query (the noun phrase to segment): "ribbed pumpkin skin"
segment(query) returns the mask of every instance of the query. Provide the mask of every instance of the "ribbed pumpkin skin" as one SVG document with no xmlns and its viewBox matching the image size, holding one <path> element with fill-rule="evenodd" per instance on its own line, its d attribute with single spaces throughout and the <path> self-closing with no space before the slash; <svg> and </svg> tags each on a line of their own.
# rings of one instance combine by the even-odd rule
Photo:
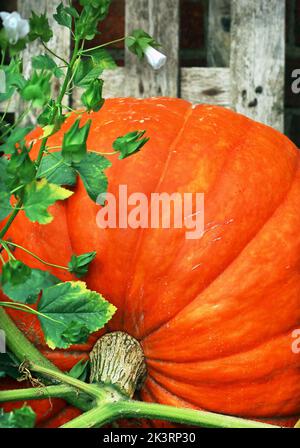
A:
<svg viewBox="0 0 300 448">
<path fill-rule="evenodd" d="M 180 406 L 187 406 L 258 419 L 296 416 L 300 410 L 300 357 L 292 352 L 292 331 L 300 326 L 300 186 L 299 155 L 296 147 L 284 136 L 272 129 L 226 109 L 204 105 L 193 107 L 183 100 L 158 98 L 145 100 L 129 99 L 107 100 L 101 112 L 90 114 L 93 121 L 88 144 L 90 150 L 108 153 L 115 138 L 132 130 L 146 129 L 150 140 L 140 153 L 120 162 L 114 155 L 112 168 L 108 169 L 109 191 L 117 195 L 118 184 L 128 184 L 128 193 L 177 192 L 205 192 L 205 234 L 201 239 L 189 240 L 185 238 L 185 229 L 99 229 L 96 225 L 96 215 L 99 209 L 88 197 L 80 181 L 75 193 L 67 202 L 53 206 L 54 222 L 47 226 L 33 225 L 20 213 L 8 235 L 15 242 L 25 246 L 47 261 L 65 265 L 74 251 L 77 255 L 94 249 L 98 253 L 86 280 L 90 289 L 98 290 L 119 309 L 109 326 L 109 330 L 124 330 L 141 341 L 147 360 L 148 378 L 141 394 L 142 399 Z M 65 370 L 81 357 L 85 357 L 97 336 L 93 336 L 85 346 L 77 346 L 68 352 L 44 350 L 48 357 Z M 23 313 L 9 311 L 20 327 L 39 346 L 44 344 L 35 318 Z M 75 119 L 70 118 L 59 133 L 50 139 L 50 146 L 61 145 L 63 133 Z M 15 255 L 34 267 L 43 267 L 29 256 L 18 250 Z M 65 280 L 70 277 L 54 269 L 53 273 Z M 32 139 L 41 134 L 37 130 Z"/>
</svg>

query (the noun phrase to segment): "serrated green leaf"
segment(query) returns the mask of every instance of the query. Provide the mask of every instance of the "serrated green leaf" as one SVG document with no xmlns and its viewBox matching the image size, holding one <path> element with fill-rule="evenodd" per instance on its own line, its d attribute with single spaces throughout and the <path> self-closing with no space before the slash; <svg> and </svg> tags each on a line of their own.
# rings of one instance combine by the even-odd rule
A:
<svg viewBox="0 0 300 448">
<path fill-rule="evenodd" d="M 48 17 L 47 19 L 46 13 L 42 14 L 39 16 L 33 11 L 32 10 L 32 14 L 29 20 L 30 22 L 30 26 L 29 41 L 33 41 L 39 38 L 44 42 L 47 42 L 53 37 L 53 33 L 49 24 Z"/>
<path fill-rule="evenodd" d="M 90 83 L 99 78 L 99 77 L 103 71 L 103 67 L 99 64 L 99 65 L 91 58 L 82 58 L 79 63 L 74 78 L 74 84 L 79 87 L 88 87 Z"/>
<path fill-rule="evenodd" d="M 15 409 L 12 411 L 7 413 L 0 409 L 0 428 L 32 428 L 35 426 L 36 416 L 35 412 L 33 411 L 31 407 L 27 406 L 23 406 L 23 407 L 19 409 Z"/>
<path fill-rule="evenodd" d="M 63 75 L 63 71 L 58 67 L 56 63 L 49 55 L 45 54 L 43 55 L 39 55 L 32 58 L 32 66 L 34 69 L 41 70 L 47 70 L 53 72 L 56 77 L 59 78 Z"/>
<path fill-rule="evenodd" d="M 56 14 L 53 15 L 53 16 L 57 23 L 61 25 L 70 29 L 72 29 L 72 16 L 70 13 L 70 8 L 64 6 L 63 3 L 60 3 L 57 8 L 56 10 Z"/>
<path fill-rule="evenodd" d="M 2 287 L 3 293 L 12 300 L 23 303 L 28 304 L 32 304 L 36 302 L 41 291 L 42 290 L 49 287 L 54 285 L 60 283 L 59 279 L 47 271 L 45 271 L 38 269 L 31 269 L 31 273 L 25 281 L 20 284 L 13 284 L 10 282 L 5 283 Z M 0 276 L 0 280 L 2 283 L 1 278 Z"/>
<path fill-rule="evenodd" d="M 103 70 L 110 69 L 114 69 L 118 66 L 117 65 L 115 61 L 109 51 L 103 48 L 104 49 L 99 48 L 101 49 L 93 50 L 87 53 L 88 54 L 86 55 L 91 57 L 93 61 L 95 66 L 99 67 Z"/>
<path fill-rule="evenodd" d="M 16 149 L 16 144 L 22 142 L 27 134 L 33 129 L 32 125 L 24 128 L 17 128 L 10 134 L 9 135 L 6 140 L 1 146 L 0 144 L 0 151 L 4 152 L 4 153 L 9 155 L 14 153 Z"/>
<path fill-rule="evenodd" d="M 87 253 L 78 256 L 74 255 L 72 256 L 70 261 L 68 265 L 69 269 L 70 272 L 74 274 L 78 277 L 80 278 L 86 275 L 88 272 L 90 264 L 94 259 L 96 255 L 95 251 Z"/>
<path fill-rule="evenodd" d="M 10 193 L 3 191 L 1 191 L 0 194 L 0 221 L 4 220 L 12 211 L 13 209 L 10 203 L 10 199 L 11 197 Z"/>
<path fill-rule="evenodd" d="M 26 265 L 22 262 L 18 260 L 13 259 L 3 265 L 1 279 L 2 287 L 5 287 L 5 285 L 18 286 L 24 282 L 28 280 L 31 274 L 31 268 Z"/>
<path fill-rule="evenodd" d="M 96 202 L 99 195 L 106 193 L 108 184 L 107 177 L 103 171 L 111 166 L 111 162 L 107 159 L 101 155 L 96 153 L 88 152 L 81 162 L 78 164 L 73 164 L 74 167 L 78 172 L 84 184 L 86 190 L 91 199 Z"/>
<path fill-rule="evenodd" d="M 93 291 L 88 290 L 84 282 L 65 282 L 51 287 L 44 290 L 43 294 L 38 306 L 38 311 L 44 315 L 39 317 L 44 333 L 47 344 L 51 349 L 60 348 L 66 348 L 75 343 L 80 343 L 86 340 L 89 334 L 102 328 L 111 318 L 117 309 L 99 294 Z"/>
<path fill-rule="evenodd" d="M 52 221 L 53 217 L 48 211 L 48 207 L 52 205 L 57 201 L 69 198 L 74 193 L 54 184 L 47 183 L 49 182 L 45 179 L 39 180 L 41 181 L 36 180 L 27 185 L 24 192 L 23 206 L 26 215 L 29 220 L 33 222 L 37 222 L 41 224 L 47 224 Z"/>
<path fill-rule="evenodd" d="M 19 362 L 13 353 L 12 353 L 8 351 L 5 353 L 0 353 L 0 378 L 3 377 L 1 378 L 8 376 L 14 379 L 16 379 L 20 377 L 19 366 Z"/>
<path fill-rule="evenodd" d="M 58 185 L 67 185 L 72 186 L 76 184 L 76 180 L 77 174 L 75 170 L 69 165 L 65 162 L 60 151 L 59 152 L 55 152 L 43 157 L 40 167 L 37 174 L 37 178 L 44 177 L 51 183 Z M 46 173 L 43 177 L 43 173 Z"/>
</svg>

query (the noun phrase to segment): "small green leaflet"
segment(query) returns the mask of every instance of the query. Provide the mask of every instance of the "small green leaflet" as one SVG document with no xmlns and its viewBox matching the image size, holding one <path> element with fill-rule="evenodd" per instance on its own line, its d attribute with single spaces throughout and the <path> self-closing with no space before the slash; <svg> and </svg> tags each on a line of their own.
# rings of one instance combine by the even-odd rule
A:
<svg viewBox="0 0 300 448">
<path fill-rule="evenodd" d="M 69 198 L 74 193 L 54 184 L 49 183 L 45 178 L 39 181 L 35 180 L 26 186 L 24 196 L 23 205 L 26 215 L 30 221 L 42 224 L 49 224 L 53 219 L 52 215 L 48 211 L 48 207 L 52 205 L 57 201 Z"/>
<path fill-rule="evenodd" d="M 142 138 L 146 131 L 137 131 L 131 132 L 123 136 L 119 137 L 115 140 L 113 144 L 113 148 L 120 153 L 119 159 L 123 159 L 141 150 L 141 149 L 149 140 L 149 138 Z"/>
<path fill-rule="evenodd" d="M 61 25 L 70 29 L 72 29 L 72 17 L 76 18 L 80 17 L 79 16 L 75 8 L 71 7 L 65 7 L 61 2 L 56 9 L 56 14 L 53 15 L 53 16 L 57 23 Z"/>
<path fill-rule="evenodd" d="M 89 361 L 80 360 L 78 363 L 76 363 L 68 373 L 68 374 L 74 378 L 79 379 L 82 381 L 86 381 L 88 373 L 89 363 Z"/>
<path fill-rule="evenodd" d="M 22 303 L 28 304 L 32 304 L 36 302 L 41 291 L 46 288 L 54 285 L 61 282 L 60 280 L 49 272 L 38 269 L 31 269 L 29 277 L 21 284 L 14 284 L 11 282 L 6 282 L 2 287 L 3 292 L 7 296 L 12 300 Z"/>
<path fill-rule="evenodd" d="M 44 177 L 51 183 L 58 185 L 67 185 L 72 186 L 76 184 L 76 180 L 77 174 L 74 168 L 70 165 L 65 162 L 60 151 L 51 153 L 48 156 L 44 156 L 37 174 L 37 178 Z M 45 173 L 45 175 L 42 174 Z"/>
<path fill-rule="evenodd" d="M 0 194 L 0 222 L 6 218 L 12 211 L 13 209 L 10 203 L 10 197 L 11 197 L 10 193 L 1 191 Z"/>
<path fill-rule="evenodd" d="M 87 56 L 92 58 L 94 65 L 102 69 L 103 71 L 107 69 L 114 69 L 118 66 L 117 65 L 115 61 L 109 52 L 109 51 L 103 48 L 101 49 L 102 48 L 95 50 L 91 50 L 90 52 L 86 53 Z"/>
<path fill-rule="evenodd" d="M 22 408 L 16 409 L 12 411 L 7 413 L 0 409 L 0 428 L 34 428 L 36 419 L 36 415 L 32 408 L 28 406 L 23 406 Z"/>
<path fill-rule="evenodd" d="M 89 266 L 90 264 L 94 259 L 96 255 L 95 251 L 87 253 L 78 256 L 74 255 L 71 258 L 71 260 L 68 265 L 69 269 L 70 272 L 74 274 L 79 278 L 80 278 L 84 276 L 88 273 Z"/>
<path fill-rule="evenodd" d="M 63 71 L 59 68 L 55 62 L 49 55 L 45 54 L 43 55 L 39 55 L 32 58 L 32 66 L 34 69 L 41 70 L 47 70 L 53 72 L 54 76 L 58 78 L 59 78 L 63 75 Z"/>
<path fill-rule="evenodd" d="M 6 140 L 5 143 L 0 146 L 0 151 L 4 152 L 6 154 L 13 154 L 16 150 L 16 144 L 23 141 L 25 137 L 33 128 L 34 127 L 27 127 L 23 128 L 18 128 L 13 131 Z"/>
<path fill-rule="evenodd" d="M 106 193 L 108 184 L 107 177 L 103 171 L 111 166 L 111 162 L 107 159 L 101 155 L 96 153 L 88 152 L 79 164 L 73 164 L 74 167 L 78 172 L 84 184 L 86 190 L 90 198 L 95 202 L 100 194 Z"/>
<path fill-rule="evenodd" d="M 71 344 L 85 342 L 89 334 L 102 328 L 111 318 L 117 309 L 99 294 L 93 291 L 88 290 L 85 283 L 79 282 L 65 282 L 45 289 L 38 305 L 38 311 L 45 316 L 38 316 L 48 345 L 51 349 L 60 348 L 68 348 Z"/>
</svg>

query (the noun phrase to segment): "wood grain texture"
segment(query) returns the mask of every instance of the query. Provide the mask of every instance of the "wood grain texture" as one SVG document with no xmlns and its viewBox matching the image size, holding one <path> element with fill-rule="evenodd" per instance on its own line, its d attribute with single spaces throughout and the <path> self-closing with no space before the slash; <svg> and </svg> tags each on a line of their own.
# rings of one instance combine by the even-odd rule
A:
<svg viewBox="0 0 300 448">
<path fill-rule="evenodd" d="M 70 55 L 70 30 L 57 24 L 53 18 L 54 13 L 61 0 L 18 0 L 18 10 L 21 16 L 28 19 L 33 11 L 38 14 L 46 12 L 53 32 L 53 38 L 46 45 L 55 53 L 68 60 Z M 43 54 L 47 53 L 43 46 L 36 41 L 29 44 L 23 54 L 24 66 L 24 74 L 26 78 L 29 75 L 31 70 L 31 58 L 39 54 Z M 55 78 L 53 85 L 54 92 L 58 92 L 60 82 Z M 33 114 L 28 116 L 28 122 L 36 123 L 36 113 L 33 112 Z M 16 106 L 16 112 L 19 113 L 23 110 L 23 105 L 20 101 Z"/>
<path fill-rule="evenodd" d="M 231 31 L 232 35 L 230 68 L 231 72 L 231 92 L 233 107 L 238 111 L 256 120 L 268 124 L 283 132 L 284 59 L 285 41 L 284 37 L 285 7 L 285 2 L 277 0 L 232 0 L 231 10 L 232 14 Z"/>
<path fill-rule="evenodd" d="M 174 97 L 178 96 L 178 83 L 179 61 L 178 57 L 179 47 L 179 0 L 126 0 L 126 34 L 128 34 L 134 29 L 140 28 L 143 29 L 155 38 L 162 46 L 162 50 L 168 57 L 166 65 L 156 72 L 144 61 L 139 62 L 135 56 L 127 50 L 125 56 L 126 83 L 125 90 L 126 96 L 146 97 L 149 96 L 169 96 Z"/>
<path fill-rule="evenodd" d="M 231 0 L 209 0 L 208 25 L 207 48 L 207 55 L 208 65 L 214 67 L 228 67 L 230 58 L 230 41 L 231 43 L 230 29 L 231 25 L 230 8 Z"/>
<path fill-rule="evenodd" d="M 228 68 L 202 68 L 195 67 L 191 68 L 181 68 L 181 97 L 193 103 L 203 103 L 221 105 L 221 106 L 230 107 L 231 103 L 230 96 L 230 73 Z"/>
</svg>

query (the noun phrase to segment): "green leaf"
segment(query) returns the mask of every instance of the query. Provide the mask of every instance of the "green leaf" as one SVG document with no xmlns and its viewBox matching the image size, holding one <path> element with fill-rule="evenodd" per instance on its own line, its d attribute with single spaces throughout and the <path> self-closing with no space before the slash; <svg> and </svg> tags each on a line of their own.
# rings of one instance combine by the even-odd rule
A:
<svg viewBox="0 0 300 448">
<path fill-rule="evenodd" d="M 53 72 L 55 77 L 59 78 L 63 75 L 63 71 L 58 67 L 56 63 L 49 55 L 45 54 L 43 55 L 39 55 L 35 57 L 32 58 L 32 66 L 34 69 L 41 70 L 47 70 Z"/>
<path fill-rule="evenodd" d="M 74 193 L 56 185 L 48 183 L 46 179 L 43 179 L 39 181 L 35 180 L 26 186 L 24 194 L 23 205 L 27 218 L 33 222 L 37 222 L 41 224 L 47 224 L 52 221 L 53 217 L 48 211 L 48 207 L 52 205 L 57 201 L 66 199 Z"/>
<path fill-rule="evenodd" d="M 10 193 L 1 191 L 0 196 L 0 222 L 6 218 L 12 211 L 13 209 L 10 203 L 10 199 L 11 197 Z"/>
<path fill-rule="evenodd" d="M 38 306 L 38 311 L 44 315 L 39 317 L 44 333 L 47 344 L 51 349 L 60 348 L 68 348 L 71 344 L 80 343 L 86 340 L 89 334 L 102 328 L 111 318 L 117 309 L 108 302 L 98 293 L 88 290 L 85 283 L 81 282 L 65 282 L 51 287 L 44 290 L 43 294 Z"/>
<path fill-rule="evenodd" d="M 53 15 L 53 16 L 57 23 L 61 25 L 70 29 L 72 29 L 72 15 L 71 10 L 69 7 L 65 7 L 61 2 L 56 9 L 56 14 Z M 71 9 L 74 11 L 74 8 Z"/>
<path fill-rule="evenodd" d="M 44 42 L 48 42 L 53 36 L 53 33 L 48 20 L 46 13 L 42 14 L 39 16 L 33 11 L 32 10 L 32 14 L 29 20 L 30 24 L 30 28 L 29 39 L 31 41 L 33 41 L 39 38 Z"/>
<path fill-rule="evenodd" d="M 88 87 L 92 81 L 99 78 L 99 77 L 103 71 L 103 68 L 101 64 L 97 64 L 92 58 L 82 58 L 79 63 L 74 77 L 74 84 L 79 87 Z"/>
<path fill-rule="evenodd" d="M 62 146 L 62 156 L 65 161 L 69 163 L 79 163 L 85 157 L 87 149 L 87 140 L 89 133 L 91 124 L 91 120 L 88 120 L 80 129 L 80 123 L 81 119 L 79 117 L 74 123 L 68 131 L 64 134 Z"/>
<path fill-rule="evenodd" d="M 5 142 L 5 143 L 0 146 L 0 151 L 4 152 L 6 154 L 12 154 L 15 152 L 17 143 L 19 143 L 23 141 L 25 137 L 33 128 L 32 126 L 27 126 L 29 127 L 21 128 L 17 128 L 12 131 L 9 135 Z"/>
<path fill-rule="evenodd" d="M 20 377 L 19 366 L 19 362 L 18 360 L 13 353 L 12 353 L 8 351 L 5 353 L 0 353 L 0 378 L 7 377 L 5 376 L 10 376 L 11 378 L 16 379 Z"/>
<path fill-rule="evenodd" d="M 92 50 L 89 52 L 85 54 L 93 59 L 94 66 L 101 67 L 102 71 L 106 69 L 114 69 L 118 66 L 117 65 L 115 61 L 109 52 L 109 51 L 103 48 L 102 50 L 101 48 L 96 50 Z"/>
<path fill-rule="evenodd" d="M 84 184 L 86 190 L 91 199 L 96 202 L 99 195 L 106 193 L 108 184 L 107 178 L 104 172 L 104 170 L 110 167 L 111 165 L 110 161 L 101 155 L 96 153 L 88 152 L 79 164 L 73 164 L 74 167 L 78 172 Z M 102 202 L 100 203 L 104 202 L 104 198 Z"/>
<path fill-rule="evenodd" d="M 36 419 L 36 415 L 32 408 L 28 406 L 23 406 L 22 408 L 16 409 L 10 412 L 6 413 L 2 410 L 0 410 L 0 428 L 34 428 Z"/>
<path fill-rule="evenodd" d="M 12 300 L 23 303 L 28 304 L 32 304 L 36 302 L 41 291 L 46 288 L 54 285 L 61 282 L 60 280 L 49 272 L 38 269 L 31 269 L 30 275 L 25 281 L 20 284 L 14 284 L 10 282 L 6 282 L 2 287 L 2 292 Z M 2 282 L 1 277 L 0 280 Z"/>
<path fill-rule="evenodd" d="M 1 70 L 2 69 L 5 75 L 5 92 L 0 92 L 0 102 L 3 102 L 9 100 L 17 89 L 21 89 L 26 82 L 24 78 L 21 73 L 21 64 L 19 60 L 14 58 L 10 62 L 10 64 L 6 66 L 2 66 Z"/>
<path fill-rule="evenodd" d="M 80 360 L 78 363 L 76 363 L 68 373 L 71 377 L 78 379 L 82 381 L 86 381 L 88 375 L 89 361 Z M 1 365 L 0 363 L 0 367 L 1 369 Z"/>
<path fill-rule="evenodd" d="M 10 203 L 10 199 L 11 197 L 9 185 L 10 181 L 10 177 L 7 170 L 9 162 L 6 157 L 2 156 L 0 159 L 0 221 L 6 218 L 12 211 L 12 207 Z"/>
<path fill-rule="evenodd" d="M 43 157 L 41 164 L 37 173 L 37 178 L 44 177 L 51 183 L 58 185 L 65 185 L 74 186 L 76 183 L 77 172 L 72 167 L 65 162 L 60 151 L 59 152 L 55 152 Z M 46 173 L 43 177 L 43 173 Z"/>
<path fill-rule="evenodd" d="M 68 265 L 69 269 L 70 272 L 74 274 L 78 277 L 80 278 L 84 276 L 88 273 L 90 263 L 95 259 L 96 253 L 94 250 L 93 252 L 89 252 L 78 256 L 72 255 L 71 260 Z"/>
<path fill-rule="evenodd" d="M 31 274 L 31 268 L 30 268 L 22 262 L 18 260 L 11 260 L 4 264 L 2 268 L 1 282 L 3 287 L 7 285 L 17 286 L 28 280 Z"/>
<path fill-rule="evenodd" d="M 113 148 L 120 153 L 119 159 L 123 159 L 141 150 L 141 149 L 149 140 L 149 138 L 142 138 L 146 131 L 135 131 L 127 134 L 125 136 L 119 137 L 115 140 L 113 144 Z"/>
</svg>

